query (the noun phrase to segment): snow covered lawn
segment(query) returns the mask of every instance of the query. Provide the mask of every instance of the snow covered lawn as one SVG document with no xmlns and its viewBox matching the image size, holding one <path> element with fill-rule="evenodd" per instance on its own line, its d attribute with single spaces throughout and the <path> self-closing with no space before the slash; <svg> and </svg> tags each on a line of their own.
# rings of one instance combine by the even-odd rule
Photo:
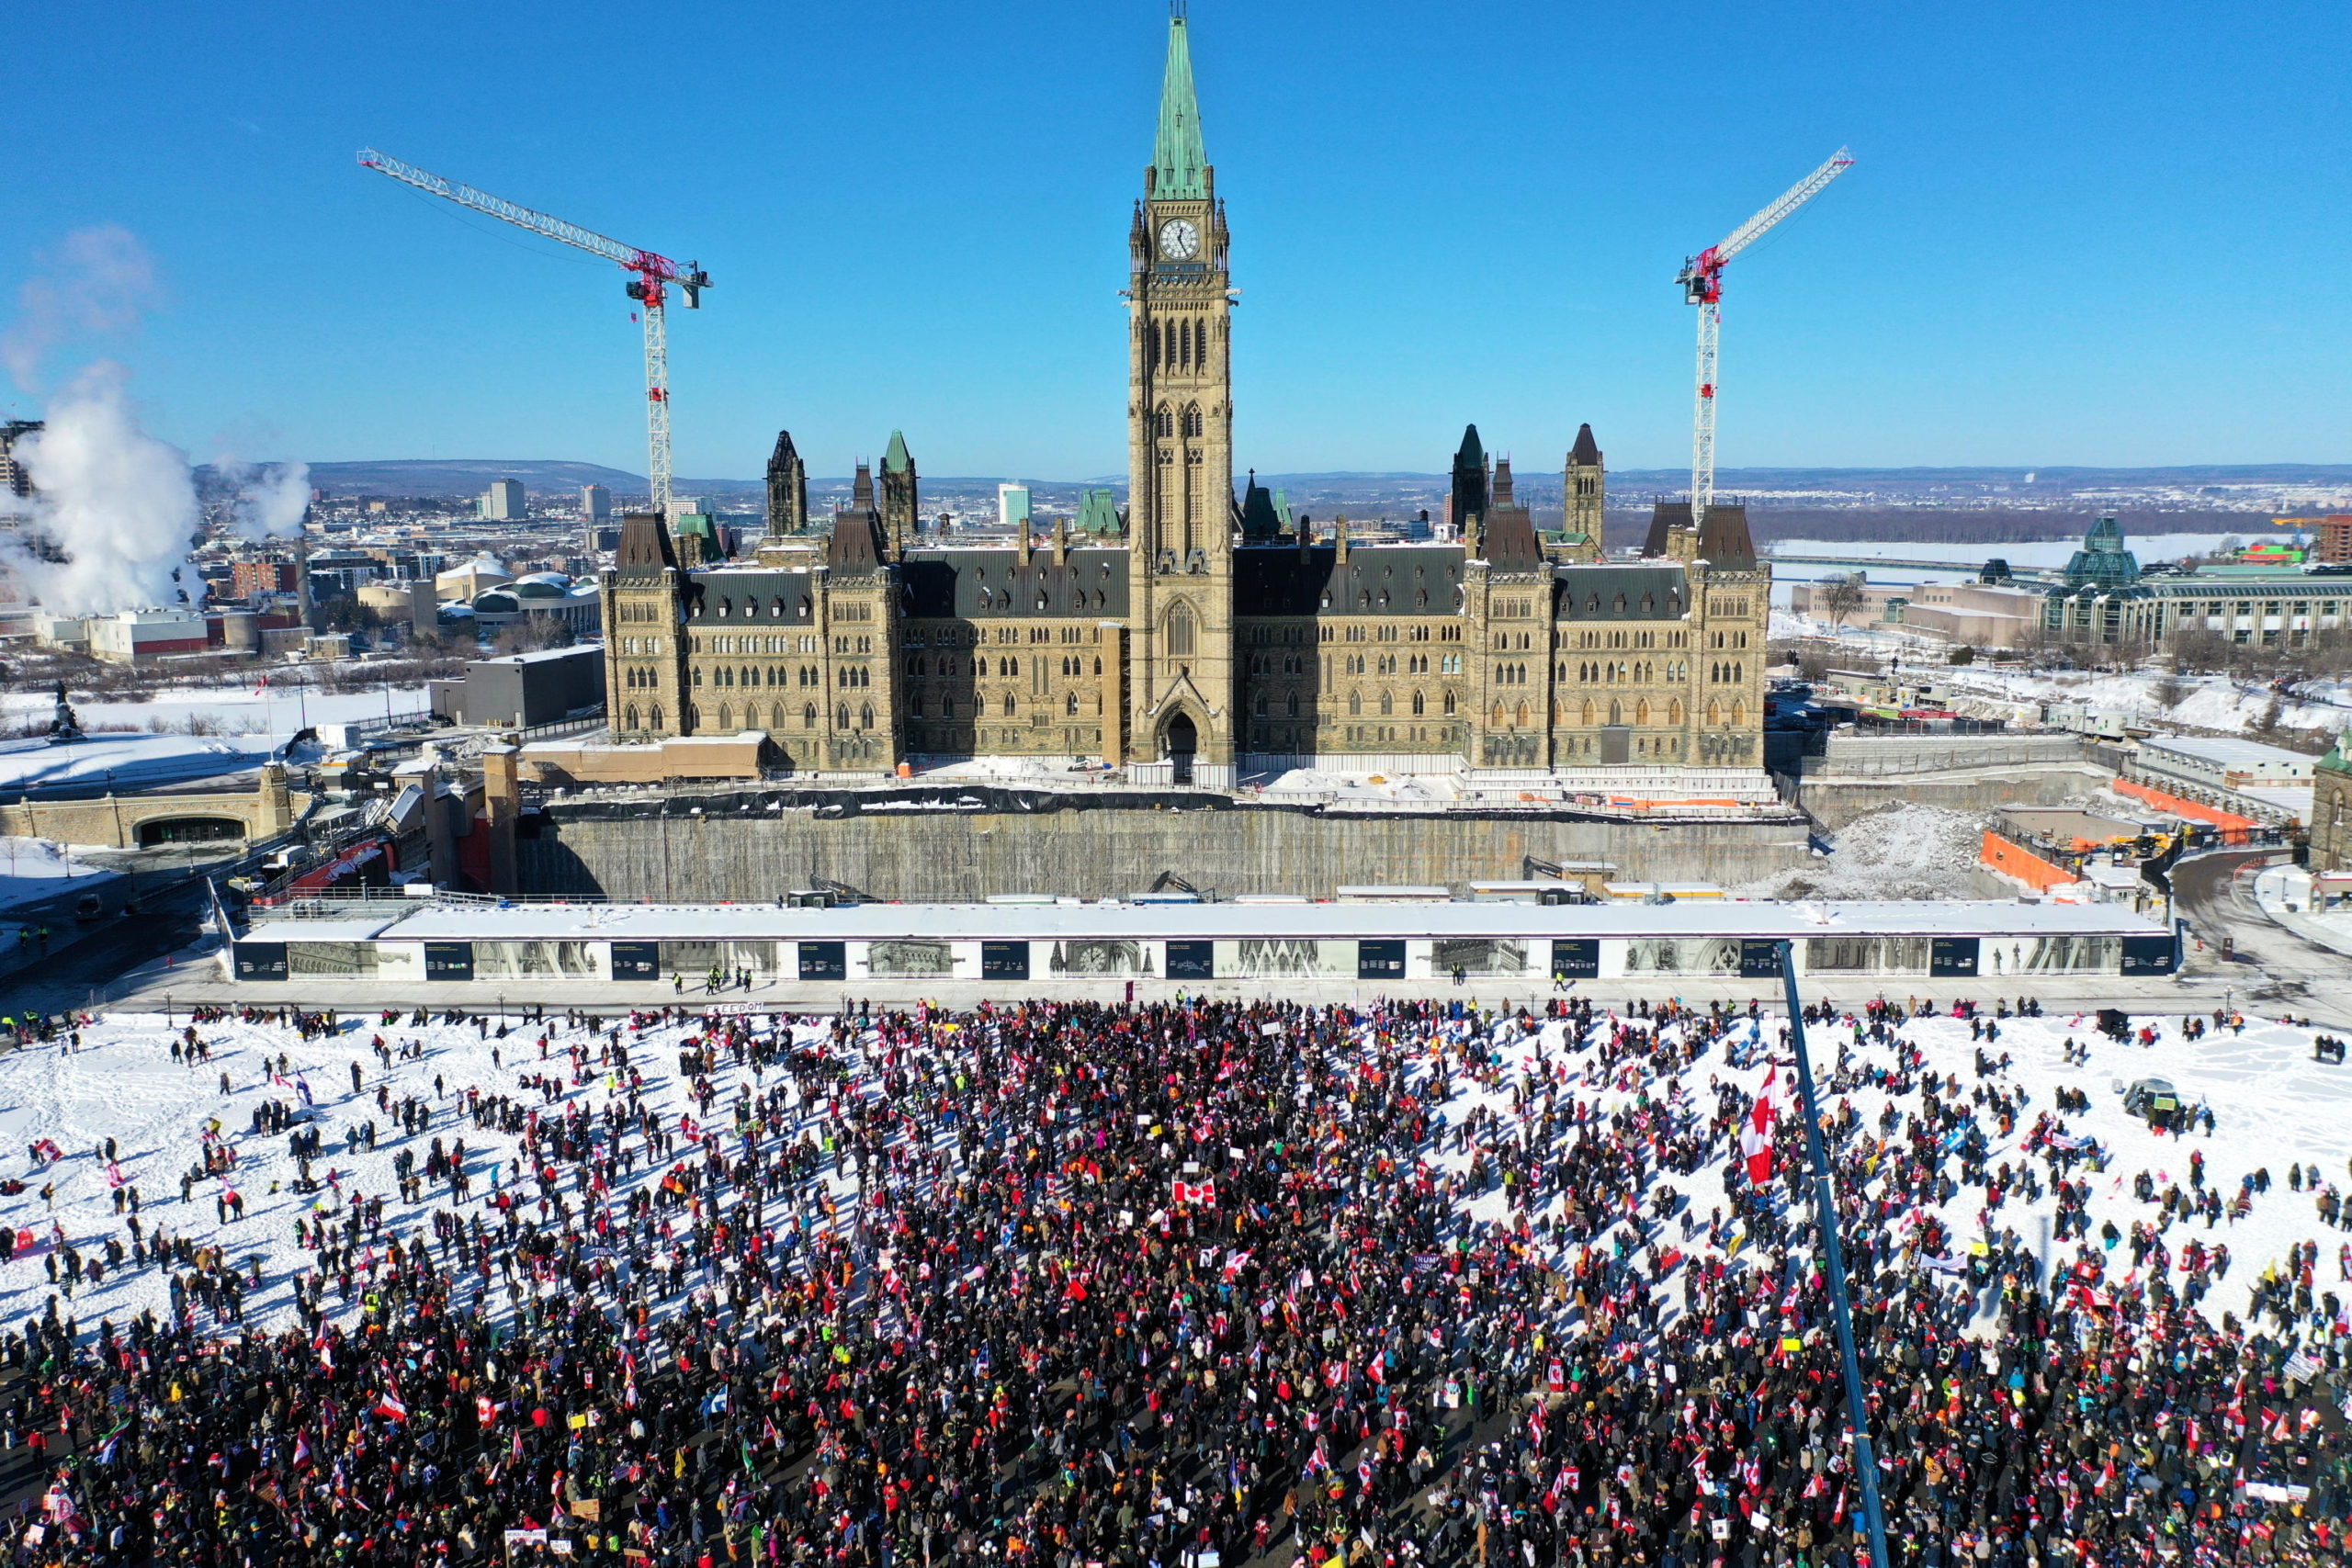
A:
<svg viewBox="0 0 2352 1568">
<path fill-rule="evenodd" d="M 86 730 L 129 729 L 164 733 L 187 734 L 192 720 L 209 735 L 265 737 L 282 742 L 305 725 L 383 719 L 389 710 L 385 688 L 334 693 L 288 682 L 281 671 L 266 688 L 251 682 L 232 686 L 170 688 L 158 691 L 151 701 L 96 700 L 74 703 L 75 713 Z M 46 723 L 53 711 L 54 696 L 51 692 L 0 693 L 0 728 L 17 729 L 35 719 Z M 421 686 L 390 687 L 389 708 L 393 715 L 417 714 L 426 706 L 426 694 Z"/>
</svg>

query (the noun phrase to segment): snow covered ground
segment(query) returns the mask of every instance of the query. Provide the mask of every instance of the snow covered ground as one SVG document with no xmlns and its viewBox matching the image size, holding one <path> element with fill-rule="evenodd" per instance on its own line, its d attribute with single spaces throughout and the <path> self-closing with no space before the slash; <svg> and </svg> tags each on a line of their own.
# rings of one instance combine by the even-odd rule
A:
<svg viewBox="0 0 2352 1568">
<path fill-rule="evenodd" d="M 67 847 L 48 840 L 0 835 L 0 912 L 28 902 L 50 898 L 68 889 L 68 881 L 85 882 L 93 888 L 116 874 L 74 860 Z"/>
<path fill-rule="evenodd" d="M 2240 682 L 2224 675 L 2184 675 L 2176 680 L 2161 671 L 2143 670 L 2126 672 L 1997 669 L 1983 662 L 1938 668 L 1923 677 L 1963 698 L 1978 698 L 2000 705 L 2072 703 L 2137 716 L 2157 728 L 2247 735 L 2267 711 L 2273 695 L 2267 685 Z M 1889 651 L 1925 655 L 1924 662 L 1939 665 L 1948 643 L 1897 631 L 1845 626 L 1775 610 L 1770 634 L 1773 638 L 1833 637 L 1854 649 L 1858 660 L 1881 660 Z M 2283 694 L 2276 721 L 2282 728 L 2317 730 L 2333 735 L 2352 725 L 2352 682 L 2315 680 Z M 2000 716 L 1990 708 L 1970 716 Z"/>
<path fill-rule="evenodd" d="M 1458 777 L 1442 773 L 1424 775 L 1338 773 L 1308 769 L 1294 769 L 1270 781 L 1263 786 L 1267 794 L 1295 794 L 1333 797 L 1345 802 L 1452 801 L 1464 798 Z"/>
<path fill-rule="evenodd" d="M 345 1019 L 340 1032 L 307 1043 L 277 1025 L 223 1021 L 199 1027 L 212 1059 L 185 1066 L 169 1055 L 173 1030 L 157 1014 L 108 1015 L 83 1028 L 79 1045 L 32 1046 L 0 1058 L 0 1175 L 23 1186 L 0 1197 L 0 1217 L 30 1250 L 0 1267 L 0 1313 L 12 1319 L 39 1313 L 53 1287 L 43 1259 L 62 1240 L 92 1258 L 108 1237 L 129 1238 L 102 1147 L 115 1139 L 114 1173 L 139 1192 L 143 1227 L 220 1248 L 242 1268 L 257 1265 L 264 1284 L 248 1296 L 248 1318 L 276 1326 L 290 1321 L 289 1279 L 311 1258 L 295 1244 L 295 1222 L 339 1213 L 356 1197 L 384 1198 L 388 1227 L 402 1238 L 430 1229 L 430 1207 L 400 1201 L 394 1159 L 463 1138 L 475 1203 L 516 1180 L 514 1140 L 481 1131 L 457 1111 L 465 1089 L 511 1093 L 553 1115 L 582 1100 L 601 1109 L 616 1086 L 593 1075 L 547 1103 L 523 1079 L 570 1075 L 564 1047 L 585 1037 L 553 1027 L 553 1057 L 542 1060 L 539 1026 L 520 1023 L 503 1040 L 469 1023 L 380 1029 L 395 1052 L 415 1041 L 424 1054 L 383 1066 L 371 1049 L 376 1020 Z M 2177 1257 L 2191 1236 L 2230 1247 L 2232 1266 L 2200 1310 L 2244 1312 L 2251 1281 L 2298 1240 L 2319 1243 L 2318 1289 L 2336 1287 L 2343 1235 L 2321 1224 L 2312 1195 L 2289 1189 L 2290 1162 L 2309 1162 L 2337 1190 L 2346 1186 L 2345 1117 L 2352 1109 L 2352 1069 L 2313 1063 L 2308 1029 L 2262 1021 L 2191 1043 L 2170 1019 L 2154 1048 L 2111 1045 L 2080 1017 L 2005 1020 L 1991 1053 L 2013 1058 L 2007 1075 L 1979 1080 L 1968 1023 L 1949 1018 L 1917 1020 L 1904 1029 L 1936 1072 L 1957 1076 L 1962 1106 L 1974 1087 L 2004 1088 L 2024 1099 L 2014 1134 L 1991 1134 L 1990 1171 L 2024 1165 L 2019 1140 L 2066 1085 L 2088 1094 L 2090 1110 L 2063 1117 L 2067 1135 L 2098 1139 L 2106 1163 L 2087 1168 L 2093 1246 L 2105 1220 L 2123 1232 L 2157 1213 L 2132 1194 L 2138 1171 L 2187 1189 L 2190 1149 L 2203 1153 L 2206 1180 L 2228 1199 L 2257 1168 L 2271 1179 L 2244 1220 L 2182 1224 L 2165 1236 Z M 1676 1077 L 1662 1080 L 1638 1057 L 1611 1069 L 1555 1022 L 1524 1038 L 1507 1027 L 1494 1040 L 1505 1070 L 1490 1088 L 1464 1087 L 1445 1111 L 1457 1122 L 1483 1104 L 1512 1122 L 1511 1092 L 1540 1062 L 1568 1072 L 1564 1093 L 1609 1111 L 1662 1099 L 1709 1115 L 1716 1078 L 1753 1091 L 1772 1069 L 1761 1043 L 1748 1041 L 1736 1067 L 1717 1045 Z M 2212 1137 L 2162 1137 L 2121 1111 L 2120 1089 L 2149 1074 L 2170 1078 L 2189 1105 L 2210 1102 L 2219 1125 Z M 124 1267 L 59 1304 L 85 1325 L 167 1305 L 167 1276 L 153 1268 Z M 291 1190 L 296 1166 L 283 1136 L 249 1134 L 256 1106 L 269 1098 L 300 1108 L 307 1089 L 326 1144 L 313 1168 L 330 1182 L 311 1196 Z M 694 1109 L 673 1067 L 687 1028 L 658 1025 L 633 1038 L 632 1061 L 647 1075 L 646 1103 L 673 1126 Z M 2054 1200 L 2028 1201 L 2014 1184 L 1990 1221 L 2038 1247 Z M 1962 1246 L 1982 1232 L 1986 1190 L 1965 1185 L 1939 1211 Z M 1697 1219 L 1726 1205 L 1721 1158 L 1672 1183 L 1690 1197 Z M 214 1126 L 237 1156 L 232 1175 L 183 1182 Z M 1858 1032 L 1834 1023 L 1812 1031 L 1815 1058 L 1825 1074 Z M 403 1138 L 383 1104 L 415 1098 L 432 1110 L 429 1126 Z M 754 1084 L 752 1068 L 724 1066 L 713 1077 L 720 1106 Z M 854 1179 L 824 1177 L 842 1225 L 854 1220 Z M 1887 1096 L 1863 1089 L 1848 1097 L 1872 1128 Z M 1475 1218 L 1500 1217 L 1506 1197 L 1495 1189 L 1472 1201 Z M 1894 1047 L 1857 1045 L 1858 1063 L 1894 1067 Z M 373 1151 L 347 1148 L 347 1134 L 372 1120 L 379 1138 Z M 2093 1042 L 2089 1066 L 2069 1066 L 2061 1052 L 2065 1041 Z M 244 1200 L 243 1218 L 223 1222 L 215 1205 L 232 1190 Z M 45 1138 L 58 1145 L 55 1159 L 28 1156 L 28 1146 Z M 1459 1170 L 1472 1156 L 1459 1148 L 1432 1157 Z M 1870 1187 L 1894 1166 L 1843 1174 Z M 2131 1269 L 2129 1252 L 2109 1260 L 2111 1280 Z M 2048 1248 L 2056 1265 L 2073 1256 L 2071 1243 Z M 863 1091 L 879 1092 L 861 1067 Z"/>
<path fill-rule="evenodd" d="M 427 694 L 422 686 L 399 686 L 335 694 L 286 682 L 282 671 L 266 688 L 253 684 L 163 689 L 148 701 L 96 700 L 74 703 L 76 715 L 86 730 L 125 728 L 162 733 L 189 734 L 191 725 L 209 735 L 266 737 L 281 742 L 307 725 L 357 721 L 424 711 Z M 0 728 L 20 728 L 29 721 L 48 722 L 54 705 L 53 692 L 0 693 Z"/>
<path fill-rule="evenodd" d="M 2223 675 L 2185 676 L 2170 685 L 2163 672 L 2143 671 L 2120 675 L 2102 672 L 2007 671 L 1971 665 L 1938 671 L 1934 679 L 1956 692 L 2007 701 L 2079 703 L 2142 716 L 2157 727 L 2246 733 L 2267 711 L 2273 695 L 2267 687 L 2238 682 Z M 2282 699 L 2277 721 L 2282 728 L 2336 731 L 2352 723 L 2352 708 L 2303 698 Z M 2165 697 L 2177 692 L 2177 700 L 2168 705 Z"/>
</svg>

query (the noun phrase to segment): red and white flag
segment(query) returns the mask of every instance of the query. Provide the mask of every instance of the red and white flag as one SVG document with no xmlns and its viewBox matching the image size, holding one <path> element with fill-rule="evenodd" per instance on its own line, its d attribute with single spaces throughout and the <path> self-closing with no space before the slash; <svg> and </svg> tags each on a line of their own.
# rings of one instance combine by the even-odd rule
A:
<svg viewBox="0 0 2352 1568">
<path fill-rule="evenodd" d="M 1761 1186 L 1770 1179 L 1773 1160 L 1773 1137 L 1775 1111 L 1771 1096 L 1778 1072 L 1776 1068 L 1768 1077 L 1758 1095 L 1741 1134 L 1741 1151 L 1746 1162 L 1747 1179 L 1752 1185 Z"/>
<path fill-rule="evenodd" d="M 406 1405 L 388 1391 L 379 1395 L 376 1409 L 379 1414 L 397 1421 L 406 1421 L 408 1415 Z"/>
</svg>

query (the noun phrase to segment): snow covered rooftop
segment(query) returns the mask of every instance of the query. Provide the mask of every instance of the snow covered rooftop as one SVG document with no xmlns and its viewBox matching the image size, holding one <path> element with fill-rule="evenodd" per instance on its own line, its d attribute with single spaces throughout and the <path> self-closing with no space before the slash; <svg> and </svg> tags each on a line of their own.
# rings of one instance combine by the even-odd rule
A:
<svg viewBox="0 0 2352 1568">
<path fill-rule="evenodd" d="M 272 743 L 267 736 L 218 737 L 99 734 L 72 744 L 53 746 L 41 739 L 0 743 L 0 791 L 90 788 L 133 789 L 244 771 L 270 760 Z"/>
<path fill-rule="evenodd" d="M 2169 752 L 2233 768 L 2257 768 L 2308 772 L 2314 761 L 2310 755 L 2245 739 L 2167 735 L 2150 738 L 2141 742 L 2143 752 Z"/>
<path fill-rule="evenodd" d="M 1713 899 L 1661 905 L 1545 906 L 1498 903 L 1080 905 L 874 904 L 829 908 L 736 905 L 538 904 L 503 907 L 429 905 L 411 913 L 341 920 L 271 920 L 250 934 L 263 941 L 612 941 L 1011 939 L 1034 940 L 1315 938 L 1739 937 L 1800 939 L 1837 932 L 1879 935 L 2151 935 L 2167 931 L 2161 922 L 2110 906 L 2008 901 L 1917 901 L 1797 903 Z"/>
</svg>

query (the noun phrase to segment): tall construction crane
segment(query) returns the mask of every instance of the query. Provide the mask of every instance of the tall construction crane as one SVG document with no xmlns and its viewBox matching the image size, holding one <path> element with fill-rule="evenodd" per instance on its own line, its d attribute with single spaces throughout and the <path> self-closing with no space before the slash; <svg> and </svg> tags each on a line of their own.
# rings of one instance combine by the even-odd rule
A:
<svg viewBox="0 0 2352 1568">
<path fill-rule="evenodd" d="M 369 148 L 358 152 L 358 164 L 424 191 L 566 244 L 604 257 L 638 276 L 625 287 L 628 299 L 639 302 L 643 323 L 650 477 L 653 510 L 666 514 L 672 496 L 671 424 L 665 311 L 669 286 L 675 284 L 687 309 L 698 309 L 700 292 L 711 283 L 697 263 L 679 264 L 655 253 L 630 246 L 576 225 L 429 173 Z"/>
<path fill-rule="evenodd" d="M 1692 527 L 1701 525 L 1713 499 L 1715 413 L 1722 272 L 1732 259 L 1815 197 L 1855 161 L 1842 146 L 1829 159 L 1717 244 L 1686 260 L 1678 281 L 1685 290 L 1686 301 L 1699 308 L 1691 501 Z"/>
</svg>

